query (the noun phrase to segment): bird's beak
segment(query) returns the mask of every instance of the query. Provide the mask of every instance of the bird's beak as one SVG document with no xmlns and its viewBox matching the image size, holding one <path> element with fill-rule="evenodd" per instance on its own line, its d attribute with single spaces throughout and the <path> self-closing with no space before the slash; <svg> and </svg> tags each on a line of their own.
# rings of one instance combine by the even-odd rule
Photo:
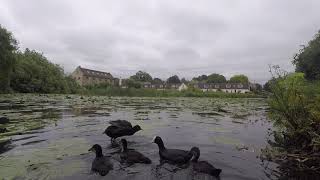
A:
<svg viewBox="0 0 320 180">
<path fill-rule="evenodd" d="M 91 148 L 87 151 L 93 151 L 93 148 Z"/>
<path fill-rule="evenodd" d="M 155 140 L 156 136 L 152 139 L 151 143 L 155 143 Z"/>
</svg>

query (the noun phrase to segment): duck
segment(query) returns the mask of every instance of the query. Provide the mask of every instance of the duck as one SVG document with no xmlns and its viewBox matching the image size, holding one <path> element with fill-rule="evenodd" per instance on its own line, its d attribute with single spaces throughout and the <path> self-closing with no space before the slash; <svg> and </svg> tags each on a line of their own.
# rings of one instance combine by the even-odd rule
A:
<svg viewBox="0 0 320 180">
<path fill-rule="evenodd" d="M 104 132 L 104 134 L 105 134 L 111 138 L 111 142 L 114 142 L 115 139 L 119 137 L 126 136 L 130 136 L 143 129 L 138 125 L 134 126 L 135 127 L 124 126 L 110 125 L 109 128 L 108 126 Z"/>
<path fill-rule="evenodd" d="M 152 141 L 152 142 L 157 144 L 159 149 L 160 163 L 167 162 L 170 164 L 176 164 L 180 165 L 188 163 L 194 155 L 193 148 L 189 151 L 177 149 L 167 149 L 164 145 L 163 141 L 162 141 L 161 137 L 157 136 L 155 136 Z"/>
<path fill-rule="evenodd" d="M 87 151 L 90 151 L 95 152 L 96 156 L 92 163 L 91 171 L 95 172 L 101 175 L 102 176 L 104 176 L 108 174 L 110 170 L 113 170 L 113 165 L 108 157 L 107 157 L 103 155 L 101 146 L 99 144 L 95 144 Z"/>
<path fill-rule="evenodd" d="M 197 172 L 208 174 L 215 177 L 219 177 L 219 176 L 222 171 L 223 170 L 219 169 L 216 168 L 208 162 L 206 161 L 198 161 L 198 160 L 200 156 L 200 149 L 198 147 L 194 147 L 193 149 L 194 155 L 191 161 L 193 166 L 193 170 Z"/>
<path fill-rule="evenodd" d="M 121 139 L 121 150 L 122 148 L 120 155 L 121 163 L 125 163 L 129 165 L 131 165 L 137 163 L 147 164 L 151 164 L 153 162 L 150 159 L 139 152 L 134 150 L 129 150 L 127 147 L 127 143 L 126 139 Z"/>
</svg>

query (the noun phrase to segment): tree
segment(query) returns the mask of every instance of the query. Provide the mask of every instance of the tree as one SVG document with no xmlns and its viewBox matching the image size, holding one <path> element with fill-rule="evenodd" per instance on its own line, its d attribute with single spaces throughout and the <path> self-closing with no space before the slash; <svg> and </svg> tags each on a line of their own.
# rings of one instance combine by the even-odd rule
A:
<svg viewBox="0 0 320 180">
<path fill-rule="evenodd" d="M 263 90 L 270 92 L 271 92 L 271 80 L 267 81 L 263 86 Z"/>
<path fill-rule="evenodd" d="M 15 61 L 15 51 L 18 49 L 17 42 L 13 36 L 11 32 L 8 31 L 0 25 L 0 92 L 5 92 L 9 91 L 10 87 L 10 84 L 11 76 Z"/>
<path fill-rule="evenodd" d="M 178 76 L 176 75 L 169 77 L 167 80 L 168 83 L 177 84 L 181 83 L 181 82 Z"/>
<path fill-rule="evenodd" d="M 156 84 L 162 84 L 164 82 L 159 78 L 154 78 L 152 82 Z"/>
<path fill-rule="evenodd" d="M 208 76 L 206 75 L 200 75 L 202 76 L 194 77 L 192 80 L 200 82 L 206 82 L 208 78 Z"/>
<path fill-rule="evenodd" d="M 258 92 L 262 91 L 262 85 L 258 83 L 254 83 L 256 84 L 253 84 L 252 89 L 254 92 Z"/>
<path fill-rule="evenodd" d="M 13 73 L 11 86 L 14 91 L 21 92 L 25 92 L 54 93 L 71 93 L 77 90 L 73 88 L 78 88 L 73 79 L 67 78 L 64 74 L 63 69 L 58 65 L 52 63 L 42 54 L 33 50 L 26 49 L 23 53 L 21 52 L 16 53 L 16 62 Z"/>
<path fill-rule="evenodd" d="M 305 78 L 308 80 L 320 80 L 320 30 L 315 36 L 314 40 L 309 41 L 307 46 L 303 46 L 303 48 L 296 54 L 294 58 L 293 63 L 296 67 L 296 72 L 302 72 L 305 74 Z"/>
<path fill-rule="evenodd" d="M 232 83 L 249 83 L 248 77 L 242 74 L 240 75 L 234 75 L 234 76 L 230 78 L 229 82 Z"/>
<path fill-rule="evenodd" d="M 141 83 L 138 82 L 132 79 L 128 79 L 127 82 L 128 87 L 131 88 L 141 88 Z"/>
<path fill-rule="evenodd" d="M 214 73 L 210 75 L 209 74 L 207 81 L 207 83 L 224 83 L 226 82 L 226 78 L 222 75 Z"/>
<path fill-rule="evenodd" d="M 152 80 L 152 76 L 146 72 L 140 71 L 139 71 L 134 75 L 129 78 L 132 79 L 136 81 L 143 82 L 151 82 Z"/>
<path fill-rule="evenodd" d="M 272 84 L 273 86 L 275 84 L 277 80 L 274 78 L 271 79 L 264 84 L 263 86 L 263 90 L 270 92 L 271 92 L 272 88 Z"/>
<path fill-rule="evenodd" d="M 184 78 L 182 78 L 181 81 L 181 83 L 183 83 L 187 84 L 189 81 Z"/>
</svg>

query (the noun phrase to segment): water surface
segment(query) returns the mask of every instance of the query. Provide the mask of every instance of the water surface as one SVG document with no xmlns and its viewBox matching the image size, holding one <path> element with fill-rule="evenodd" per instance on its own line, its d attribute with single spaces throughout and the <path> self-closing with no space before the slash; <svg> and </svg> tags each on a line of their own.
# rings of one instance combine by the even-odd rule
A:
<svg viewBox="0 0 320 180">
<path fill-rule="evenodd" d="M 87 151 L 95 143 L 102 145 L 104 154 L 111 156 L 115 169 L 108 174 L 107 178 L 123 179 L 216 179 L 209 176 L 192 172 L 191 168 L 184 169 L 172 172 L 177 167 L 165 164 L 162 168 L 155 168 L 159 164 L 158 147 L 150 142 L 155 135 L 161 136 L 167 147 L 189 150 L 193 146 L 198 146 L 201 151 L 201 160 L 207 160 L 215 166 L 222 169 L 221 179 L 228 180 L 272 179 L 272 170 L 267 168 L 266 163 L 262 163 L 259 157 L 261 148 L 266 147 L 268 130 L 272 128 L 266 117 L 267 106 L 264 99 L 229 99 L 207 98 L 131 98 L 87 96 L 66 95 L 4 95 L 0 96 L 0 116 L 9 117 L 11 123 L 0 125 L 0 127 L 6 127 L 8 132 L 0 134 L 0 177 L 6 179 L 68 179 L 72 178 L 83 179 L 102 179 L 104 178 L 90 172 L 91 163 L 95 155 Z M 119 149 L 110 146 L 110 139 L 102 133 L 107 126 L 109 121 L 118 119 L 128 120 L 134 125 L 139 124 L 143 130 L 138 132 L 134 135 L 126 138 L 129 142 L 129 147 L 137 150 L 143 153 L 153 161 L 152 165 L 137 164 L 130 167 L 123 167 L 119 163 L 117 154 L 112 154 Z"/>
</svg>

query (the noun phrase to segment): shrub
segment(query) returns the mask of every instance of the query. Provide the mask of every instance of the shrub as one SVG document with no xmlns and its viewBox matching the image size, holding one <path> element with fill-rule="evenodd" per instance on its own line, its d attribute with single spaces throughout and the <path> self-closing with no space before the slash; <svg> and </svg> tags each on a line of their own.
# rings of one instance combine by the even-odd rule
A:
<svg viewBox="0 0 320 180">
<path fill-rule="evenodd" d="M 307 82 L 303 73 L 291 73 L 293 74 L 281 73 L 278 71 L 277 75 L 270 85 L 272 94 L 268 101 L 270 106 L 270 117 L 278 127 L 278 130 L 274 132 L 274 140 L 269 143 L 274 149 L 270 151 L 267 147 L 265 151 L 268 157 L 272 157 L 272 160 L 280 162 L 280 170 L 287 176 L 292 177 L 299 176 L 306 173 L 312 174 L 316 176 L 320 174 L 320 158 L 318 153 L 320 149 L 320 86 L 320 82 Z"/>
</svg>

